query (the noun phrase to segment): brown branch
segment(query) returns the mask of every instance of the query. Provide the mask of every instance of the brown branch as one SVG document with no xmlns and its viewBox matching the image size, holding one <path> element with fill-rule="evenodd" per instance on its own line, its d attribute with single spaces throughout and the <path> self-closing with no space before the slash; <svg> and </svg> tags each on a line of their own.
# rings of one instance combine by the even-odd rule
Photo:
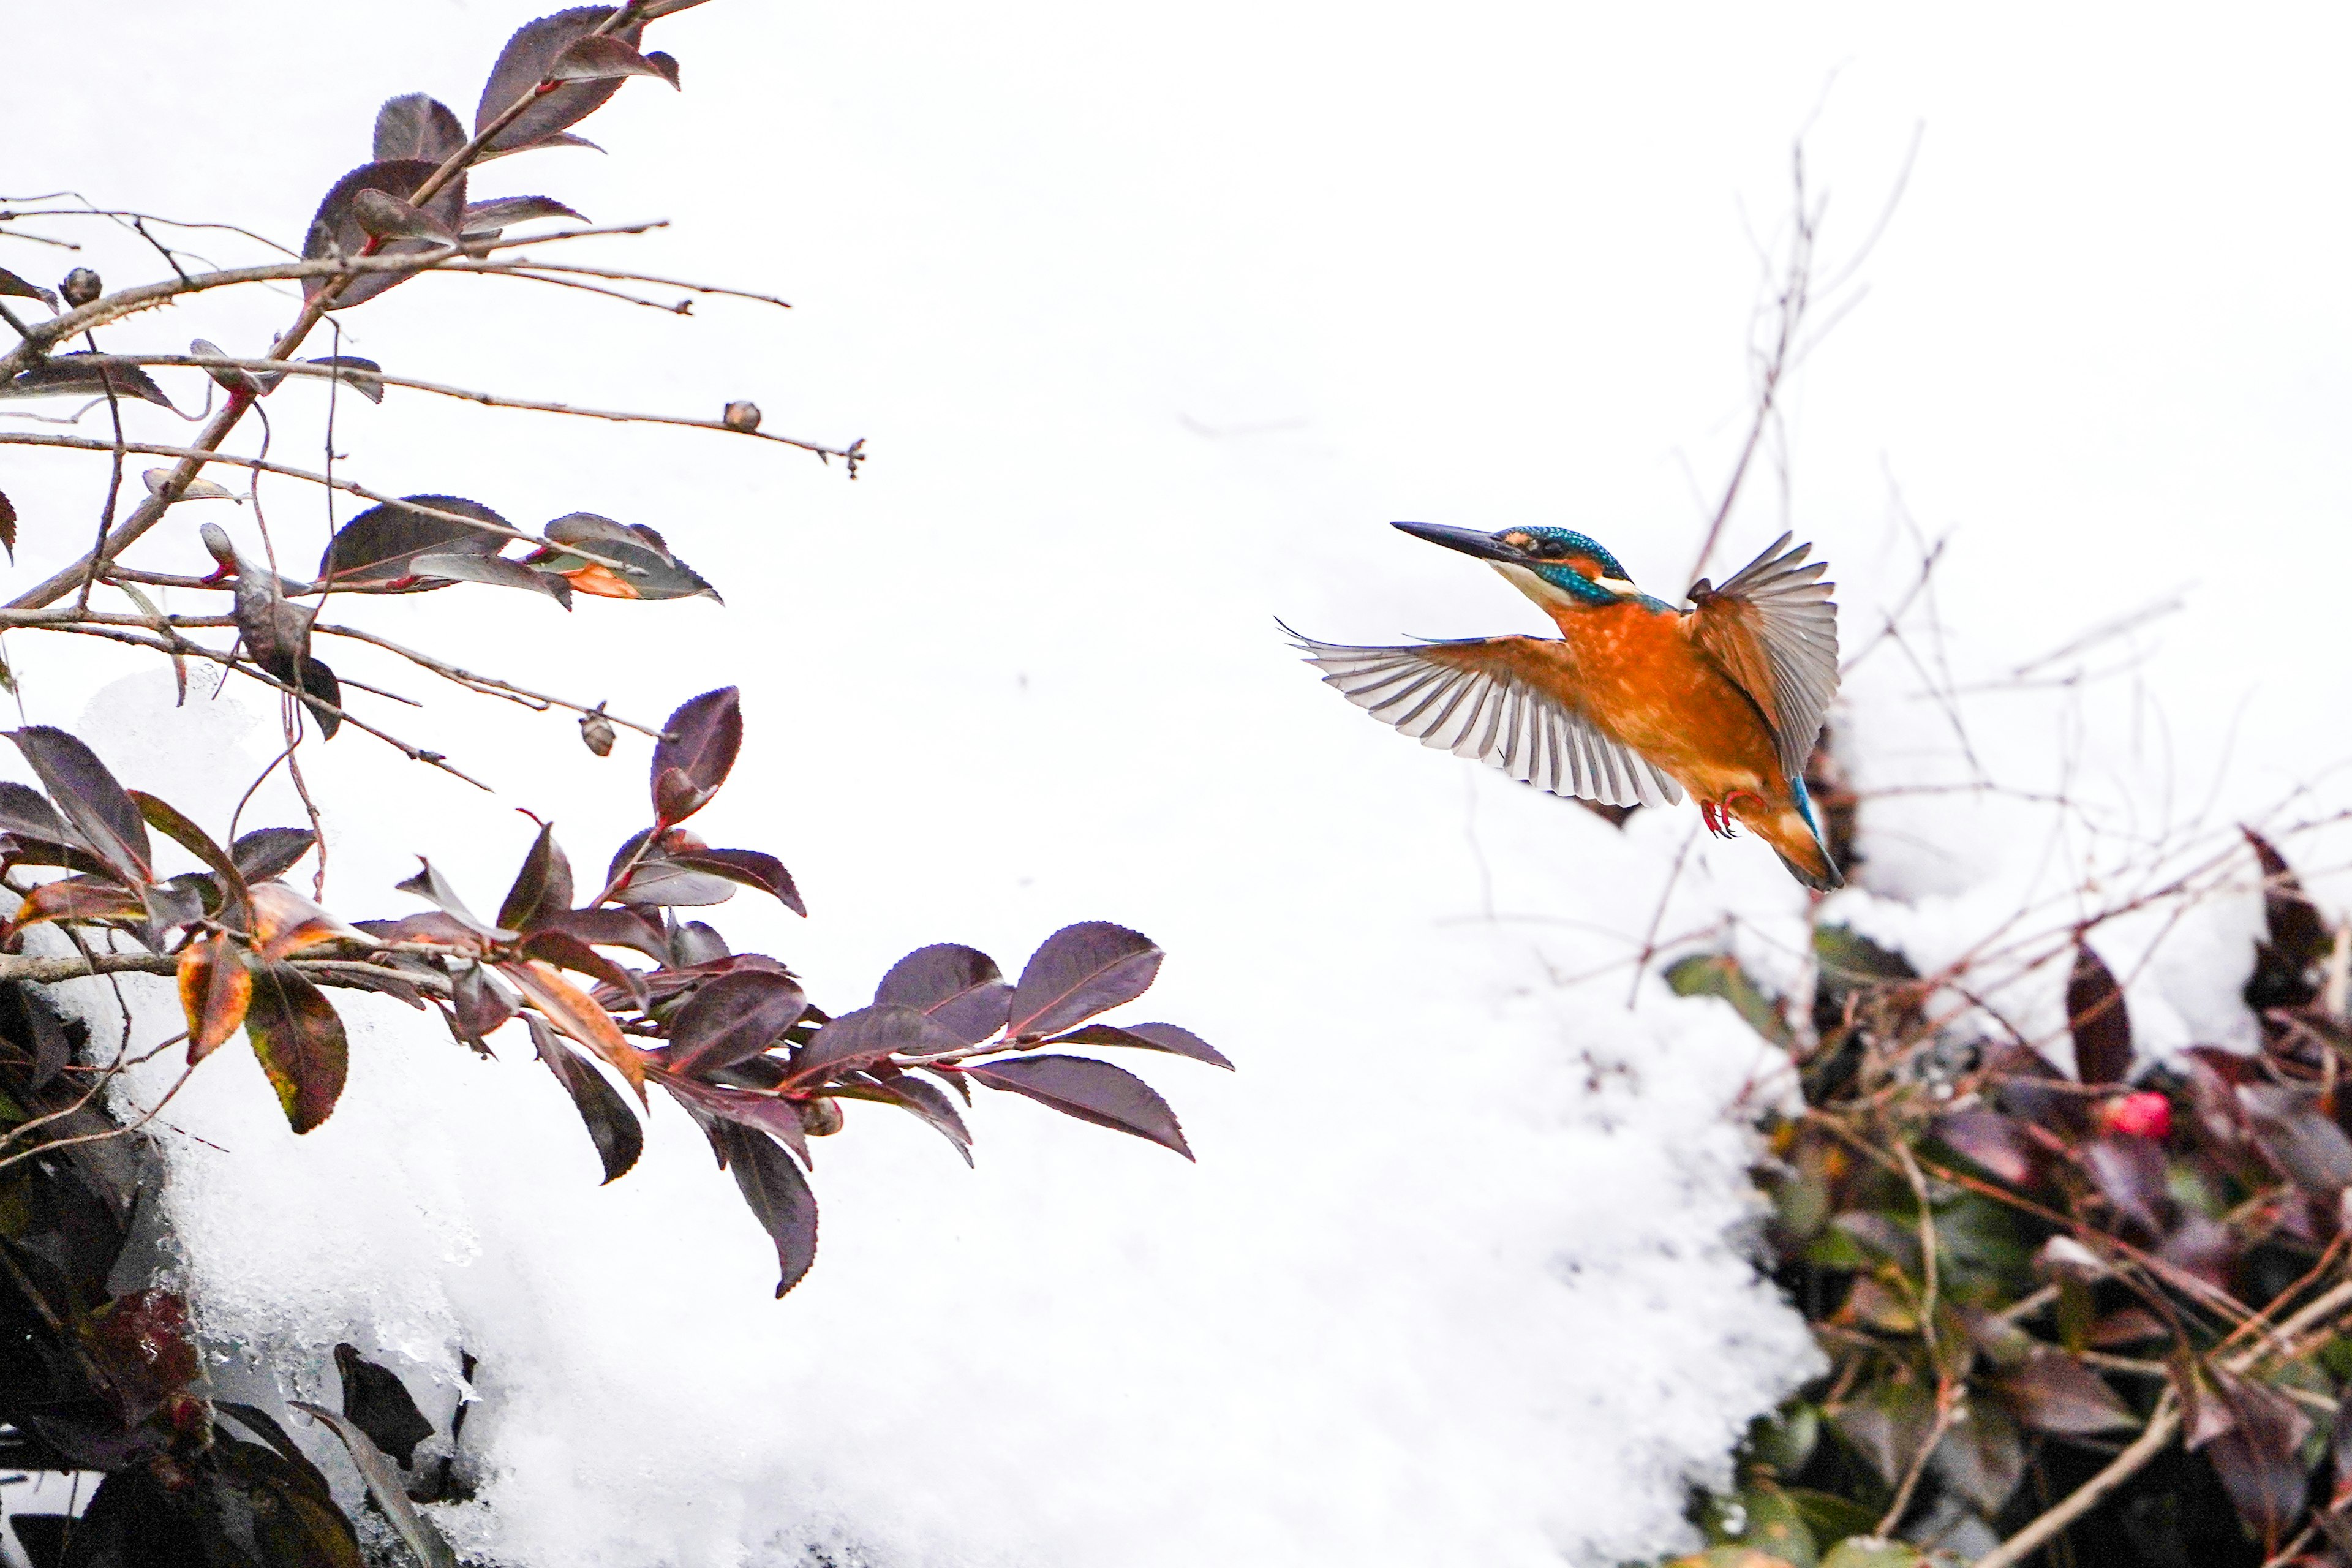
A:
<svg viewBox="0 0 2352 1568">
<path fill-rule="evenodd" d="M 1974 1568 L 2015 1568 L 2147 1464 L 2168 1445 L 2179 1424 L 2177 1394 L 2167 1386 L 2141 1435 L 2097 1474 L 1992 1552 L 1977 1560 Z"/>
</svg>

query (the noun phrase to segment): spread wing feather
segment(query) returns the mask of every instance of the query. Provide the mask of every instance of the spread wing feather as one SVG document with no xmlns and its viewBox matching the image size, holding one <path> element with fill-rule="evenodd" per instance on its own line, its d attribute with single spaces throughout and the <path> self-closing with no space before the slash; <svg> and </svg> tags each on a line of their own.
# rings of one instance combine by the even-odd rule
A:
<svg viewBox="0 0 2352 1568">
<path fill-rule="evenodd" d="M 1401 647 L 1352 647 L 1320 643 L 1292 634 L 1295 644 L 1330 684 L 1354 703 L 1423 744 L 1496 765 L 1512 777 L 1559 795 L 1581 797 L 1613 805 L 1676 804 L 1684 797 L 1680 785 L 1649 762 L 1600 731 L 1534 683 L 1540 639 L 1512 636 Z"/>
<path fill-rule="evenodd" d="M 1821 582 L 1826 563 L 1804 563 L 1811 545 L 1790 546 L 1791 535 L 1785 533 L 1748 565 L 1711 593 L 1697 594 L 1690 625 L 1698 642 L 1757 702 L 1773 729 L 1780 767 L 1790 779 L 1801 776 L 1838 686 L 1838 646 L 1834 584 Z"/>
</svg>

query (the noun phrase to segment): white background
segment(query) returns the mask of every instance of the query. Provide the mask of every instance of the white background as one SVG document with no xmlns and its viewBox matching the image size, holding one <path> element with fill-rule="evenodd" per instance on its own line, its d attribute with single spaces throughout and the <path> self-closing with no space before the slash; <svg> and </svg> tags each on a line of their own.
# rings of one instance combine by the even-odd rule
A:
<svg viewBox="0 0 2352 1568">
<path fill-rule="evenodd" d="M 790 315 L 713 300 L 687 319 L 497 280 L 425 279 L 344 317 L 348 348 L 405 374 L 589 405 L 709 412 L 748 395 L 777 431 L 871 443 L 862 478 L 718 436 L 583 426 L 401 395 L 341 410 L 348 472 L 385 490 L 468 494 L 528 524 L 583 508 L 658 527 L 729 602 L 576 608 L 478 588 L 365 607 L 394 636 L 649 720 L 709 685 L 741 683 L 751 738 L 706 834 L 782 855 L 810 900 L 807 923 L 740 900 L 720 922 L 848 1006 L 901 951 L 953 938 L 1016 962 L 1062 922 L 1108 917 L 1150 931 L 1172 955 L 1141 1016 L 1197 1028 L 1243 1070 L 1141 1063 L 1183 1114 L 1200 1165 L 1016 1102 L 981 1106 L 977 1173 L 921 1128 L 863 1110 L 819 1154 L 824 1247 L 806 1285 L 775 1304 L 764 1245 L 682 1118 L 659 1115 L 641 1169 L 601 1191 L 584 1138 L 520 1043 L 486 1068 L 394 1010 L 360 1030 L 349 1098 L 320 1133 L 288 1136 L 248 1057 L 225 1050 L 173 1107 L 175 1155 L 198 1303 L 220 1343 L 283 1353 L 299 1394 L 334 1340 L 352 1336 L 447 1401 L 457 1344 L 479 1354 L 485 1505 L 446 1513 L 452 1533 L 520 1563 L 785 1562 L 811 1536 L 903 1563 L 1605 1563 L 1675 1542 L 1685 1483 L 1807 1365 L 1802 1337 L 1736 1252 L 1748 1146 L 1721 1111 L 1763 1065 L 1727 1012 L 1633 989 L 1629 971 L 1692 814 L 1642 813 L 1626 830 L 1381 732 L 1289 661 L 1272 617 L 1338 641 L 1537 629 L 1533 610 L 1475 567 L 1387 530 L 1389 519 L 1583 527 L 1658 594 L 1676 594 L 1748 418 L 1749 337 L 1801 131 L 1832 267 L 1863 245 L 1919 149 L 1856 306 L 1805 364 L 1789 403 L 1790 487 L 1760 469 L 1717 570 L 1793 525 L 1832 561 L 1854 647 L 1916 574 L 1917 529 L 1951 536 L 1937 601 L 1954 681 L 1984 680 L 2175 594 L 2183 609 L 2044 673 L 2117 671 L 2080 688 L 1972 701 L 1964 722 L 1988 773 L 2106 801 L 2113 832 L 2059 837 L 2027 807 L 1940 795 L 1885 802 L 1848 919 L 1953 950 L 2021 895 L 2179 822 L 2340 805 L 2347 389 L 2343 36 L 2317 7 L 2194 24 L 2133 10 L 1977 7 L 1948 27 L 1858 7 L 955 6 L 780 7 L 728 0 L 657 25 L 688 90 L 634 81 L 583 131 L 608 147 L 493 163 L 473 194 L 550 193 L 604 222 L 667 216 L 672 228 L 594 253 L 617 263 L 783 293 Z M 234 219 L 294 243 L 325 186 L 364 156 L 375 102 L 423 89 L 466 114 L 518 10 L 483 4 L 238 4 L 130 5 L 43 25 L 74 68 L 16 77 L 0 113 L 9 195 L 72 185 L 103 203 Z M 590 868 L 643 811 L 641 747 L 591 761 L 563 720 L 450 699 L 385 719 L 497 785 L 490 798 L 348 736 L 310 761 L 334 837 L 333 902 L 354 916 L 409 908 L 389 887 L 425 852 L 492 905 L 540 811 Z M 257 719 L 233 754 L 146 684 L 87 697 L 135 666 L 11 637 L 31 720 L 79 725 L 126 775 L 217 825 L 271 745 Z M 2151 1044 L 2230 1034 L 2251 910 L 2243 899 L 2186 928 L 2133 989 Z M 1953 731 L 1892 645 L 1855 679 L 1844 721 L 1867 783 L 1956 777 Z M 1760 954 L 1801 940 L 1802 897 L 1758 845 L 1695 849 L 1664 935 L 1736 913 Z M 0 453 L 29 583 L 86 537 L 102 465 Z M 115 331 L 107 346 L 259 348 L 288 304 L 194 304 Z M 262 496 L 297 571 L 326 526 L 310 498 L 277 481 Z M 157 269 L 137 244 L 57 222 L 119 284 Z M 282 454 L 316 454 L 315 389 L 273 399 Z M 202 568 L 186 527 L 141 548 L 150 565 Z M 40 276 L 64 253 L 0 243 L 0 264 Z"/>
</svg>

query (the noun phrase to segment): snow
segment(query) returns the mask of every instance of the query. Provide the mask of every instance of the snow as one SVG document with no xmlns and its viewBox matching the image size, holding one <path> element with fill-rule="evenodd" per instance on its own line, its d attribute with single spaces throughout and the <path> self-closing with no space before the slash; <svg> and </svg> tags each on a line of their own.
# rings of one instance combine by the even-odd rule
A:
<svg viewBox="0 0 2352 1568">
<path fill-rule="evenodd" d="M 1655 592 L 1675 591 L 1746 421 L 1744 334 L 1800 126 L 1834 261 L 1874 226 L 1920 122 L 1922 152 L 1853 312 L 1795 383 L 1787 500 L 1768 464 L 1733 522 L 1717 574 L 1791 522 L 1833 563 L 1853 648 L 1911 586 L 1921 531 L 1953 534 L 1932 595 L 1854 673 L 1840 719 L 1865 787 L 1976 777 L 1926 683 L 1980 685 L 2169 595 L 2183 607 L 2036 674 L 2104 676 L 1959 704 L 1981 774 L 2079 807 L 1986 793 L 1885 796 L 1864 817 L 1871 863 L 1832 910 L 1930 965 L 1951 960 L 2029 899 L 2062 933 L 2083 871 L 2127 889 L 2164 830 L 2340 802 L 2341 636 L 2301 597 L 2342 561 L 2352 322 L 2336 280 L 2347 108 L 2327 77 L 2339 19 L 2284 14 L 2224 36 L 1995 9 L 1963 30 L 1845 6 L 1769 19 L 1738 11 L 1203 5 L 1170 17 L 1040 3 L 1007 12 L 911 1 L 849 13 L 717 4 L 659 25 L 688 90 L 635 82 L 587 130 L 614 151 L 495 163 L 476 194 L 546 190 L 604 221 L 673 216 L 611 259 L 785 293 L 791 316 L 706 301 L 689 320 L 485 282 L 413 283 L 345 318 L 345 349 L 431 378 L 604 405 L 709 410 L 749 395 L 777 432 L 873 442 L 860 479 L 718 437 L 583 426 L 401 396 L 341 407 L 342 465 L 381 489 L 469 494 L 525 522 L 583 508 L 659 527 L 730 604 L 549 605 L 474 589 L 349 611 L 409 642 L 649 720 L 709 685 L 742 683 L 751 738 L 705 836 L 779 853 L 810 900 L 808 922 L 739 900 L 719 923 L 848 1006 L 908 948 L 958 939 L 1013 963 L 1061 923 L 1106 917 L 1150 932 L 1171 956 L 1139 1015 L 1194 1027 L 1242 1069 L 1143 1064 L 1182 1116 L 1200 1164 L 1003 1098 L 980 1107 L 976 1173 L 923 1127 L 861 1107 L 817 1154 L 824 1243 L 809 1280 L 775 1303 L 772 1255 L 688 1123 L 660 1112 L 640 1168 L 605 1189 L 572 1113 L 520 1044 L 481 1063 L 390 1002 L 360 999 L 350 1090 L 327 1126 L 294 1139 L 247 1052 L 221 1051 L 169 1108 L 173 1215 L 223 1387 L 320 1394 L 339 1338 L 401 1368 L 441 1422 L 472 1352 L 480 1501 L 436 1511 L 458 1542 L 514 1564 L 793 1563 L 805 1544 L 875 1564 L 1613 1563 L 1677 1542 L 1685 1486 L 1812 1363 L 1801 1329 L 1746 1261 L 1750 1142 L 1726 1107 L 1769 1092 L 1770 1063 L 1727 1008 L 1633 982 L 1643 942 L 1729 939 L 1762 975 L 1793 976 L 1805 904 L 1760 846 L 1696 841 L 1690 808 L 1607 824 L 1367 723 L 1288 656 L 1271 618 L 1343 642 L 1537 629 L 1533 610 L 1487 574 L 1384 528 L 1389 518 L 1584 527 Z M 483 5 L 169 7 L 121 6 L 108 68 L 140 113 L 61 74 L 18 85 L 13 183 L 296 233 L 389 93 L 429 89 L 461 108 L 519 11 Z M 584 865 L 639 822 L 643 750 L 589 760 L 564 720 L 446 698 L 397 676 L 429 709 L 386 718 L 495 785 L 487 796 L 348 737 L 311 755 L 340 911 L 394 914 L 419 852 L 491 905 L 542 812 Z M 77 726 L 124 776 L 217 825 L 271 750 L 263 722 L 228 740 L 130 659 L 10 637 L 28 719 Z M 2096 933 L 2151 1049 L 2244 1033 L 2234 994 L 2258 911 L 2244 885 L 2175 924 L 2142 916 Z M 3 465 L 33 572 L 67 558 L 97 480 L 15 455 Z M 278 306 L 178 310 L 110 342 L 257 341 Z M 268 481 L 273 529 L 299 565 L 324 534 L 315 502 Z M 2063 965 L 2012 988 L 2022 1026 L 2056 1021 Z M 127 279 L 152 261 L 109 238 L 92 263 Z M 246 824 L 300 820 L 273 784 Z M 2299 865 L 2342 863 L 2326 838 L 2289 846 Z M 192 539 L 143 558 L 200 569 Z"/>
</svg>

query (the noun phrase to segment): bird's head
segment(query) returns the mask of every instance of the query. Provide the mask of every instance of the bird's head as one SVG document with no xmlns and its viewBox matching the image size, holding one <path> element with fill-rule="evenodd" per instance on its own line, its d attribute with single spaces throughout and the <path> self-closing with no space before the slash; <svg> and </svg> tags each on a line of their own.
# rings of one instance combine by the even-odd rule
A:
<svg viewBox="0 0 2352 1568">
<path fill-rule="evenodd" d="M 1393 526 L 1414 536 L 1486 561 L 1524 593 L 1547 609 L 1598 607 L 1642 596 L 1617 559 L 1589 536 L 1563 528 L 1516 527 L 1490 534 L 1442 525 L 1400 521 Z"/>
</svg>

